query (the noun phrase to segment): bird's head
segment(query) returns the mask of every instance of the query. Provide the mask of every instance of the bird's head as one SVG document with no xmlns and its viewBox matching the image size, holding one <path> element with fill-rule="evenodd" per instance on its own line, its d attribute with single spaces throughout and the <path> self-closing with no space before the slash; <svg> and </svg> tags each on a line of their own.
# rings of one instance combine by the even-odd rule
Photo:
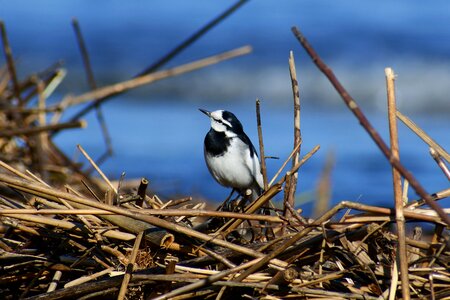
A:
<svg viewBox="0 0 450 300">
<path fill-rule="evenodd" d="M 225 132 L 229 136 L 234 136 L 243 132 L 243 126 L 233 113 L 223 110 L 217 110 L 212 112 L 202 109 L 198 109 L 205 114 L 210 118 L 211 124 L 211 128 L 217 132 Z"/>
</svg>

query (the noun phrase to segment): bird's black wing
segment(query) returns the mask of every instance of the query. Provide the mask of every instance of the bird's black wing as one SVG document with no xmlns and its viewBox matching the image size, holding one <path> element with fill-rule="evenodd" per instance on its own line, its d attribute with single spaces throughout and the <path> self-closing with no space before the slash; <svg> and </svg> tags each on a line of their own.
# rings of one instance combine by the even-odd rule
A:
<svg viewBox="0 0 450 300">
<path fill-rule="evenodd" d="M 250 150 L 250 154 L 252 162 L 251 165 L 248 166 L 252 174 L 254 182 L 253 188 L 256 194 L 254 195 L 258 196 L 262 193 L 263 187 L 263 181 L 260 164 L 257 152 L 251 141 L 248 136 L 244 133 L 243 133 L 239 135 L 239 138 L 248 146 Z M 257 167 L 257 169 L 254 168 Z"/>
<path fill-rule="evenodd" d="M 245 144 L 249 146 L 250 150 L 251 157 L 253 157 L 255 154 L 257 158 L 258 156 L 258 154 L 256 150 L 249 137 L 243 132 L 244 133 L 239 134 L 238 136 Z"/>
</svg>

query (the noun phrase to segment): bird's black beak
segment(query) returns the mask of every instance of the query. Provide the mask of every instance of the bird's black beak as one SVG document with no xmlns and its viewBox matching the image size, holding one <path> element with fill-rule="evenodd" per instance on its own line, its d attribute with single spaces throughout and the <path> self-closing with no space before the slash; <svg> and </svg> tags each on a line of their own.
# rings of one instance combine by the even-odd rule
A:
<svg viewBox="0 0 450 300">
<path fill-rule="evenodd" d="M 211 112 L 208 111 L 203 109 L 199 109 L 200 111 L 209 117 L 210 117 Z"/>
</svg>

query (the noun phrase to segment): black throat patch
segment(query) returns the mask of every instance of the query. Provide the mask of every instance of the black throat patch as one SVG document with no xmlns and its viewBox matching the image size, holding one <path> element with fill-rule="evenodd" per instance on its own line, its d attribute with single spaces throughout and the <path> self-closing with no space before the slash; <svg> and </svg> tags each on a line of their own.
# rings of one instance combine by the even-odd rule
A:
<svg viewBox="0 0 450 300">
<path fill-rule="evenodd" d="M 226 136 L 224 132 L 216 132 L 215 130 L 211 129 L 210 129 L 206 136 L 204 141 L 205 149 L 208 153 L 210 153 L 215 156 L 220 156 L 224 154 L 230 144 L 230 139 Z"/>
</svg>

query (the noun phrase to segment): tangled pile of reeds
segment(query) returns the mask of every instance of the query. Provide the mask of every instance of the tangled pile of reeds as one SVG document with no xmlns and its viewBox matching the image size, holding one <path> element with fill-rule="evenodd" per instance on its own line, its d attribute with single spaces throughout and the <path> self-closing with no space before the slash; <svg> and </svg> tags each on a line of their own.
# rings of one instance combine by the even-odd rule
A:
<svg viewBox="0 0 450 300">
<path fill-rule="evenodd" d="M 146 194 L 147 182 L 144 178 L 132 192 L 123 193 L 105 177 L 106 185 L 101 185 L 63 154 L 51 140 L 55 131 L 84 125 L 78 118 L 68 123 L 46 123 L 48 113 L 60 113 L 65 107 L 93 99 L 96 104 L 110 95 L 167 76 L 194 69 L 192 64 L 139 77 L 133 80 L 65 99 L 54 107 L 47 107 L 44 100 L 61 74 L 57 69 L 31 76 L 22 82 L 17 81 L 9 46 L 2 34 L 9 68 L 0 74 L 0 145 L 1 149 L 0 196 L 0 298 L 5 299 L 152 299 L 185 299 L 189 298 L 222 299 L 234 297 L 276 299 L 288 298 L 365 299 L 388 299 L 401 298 L 440 299 L 450 297 L 450 245 L 448 231 L 448 214 L 435 201 L 449 196 L 450 189 L 428 195 L 400 163 L 395 148 L 395 127 L 391 132 L 392 150 L 387 147 L 342 86 L 300 33 L 294 28 L 295 34 L 318 66 L 331 81 L 355 115 L 393 165 L 396 210 L 344 201 L 314 220 L 306 220 L 293 208 L 298 170 L 320 147 L 300 158 L 300 100 L 293 56 L 289 59 L 294 97 L 295 147 L 275 178 L 268 184 L 265 174 L 266 189 L 259 199 L 245 207 L 245 212 L 224 212 L 185 207 L 190 198 L 166 201 Z M 228 236 L 248 225 L 271 228 L 250 243 L 231 241 Z M 195 230 L 199 217 L 226 220 L 209 234 Z M 284 194 L 283 209 L 274 211 L 271 216 L 256 214 L 279 193 Z M 400 177 L 404 177 L 423 199 L 404 203 L 405 193 L 401 194 Z M 395 122 L 395 115 L 405 118 L 393 108 L 392 72 L 387 73 L 391 128 Z M 444 172 L 448 172 L 442 158 L 448 160 L 448 154 L 431 141 L 436 157 Z M 415 224 L 414 235 L 405 235 L 405 221 Z M 281 178 L 277 177 L 292 158 L 292 167 Z M 82 152 L 99 172 L 98 167 L 80 146 Z M 264 151 L 260 133 L 261 157 Z"/>
</svg>

